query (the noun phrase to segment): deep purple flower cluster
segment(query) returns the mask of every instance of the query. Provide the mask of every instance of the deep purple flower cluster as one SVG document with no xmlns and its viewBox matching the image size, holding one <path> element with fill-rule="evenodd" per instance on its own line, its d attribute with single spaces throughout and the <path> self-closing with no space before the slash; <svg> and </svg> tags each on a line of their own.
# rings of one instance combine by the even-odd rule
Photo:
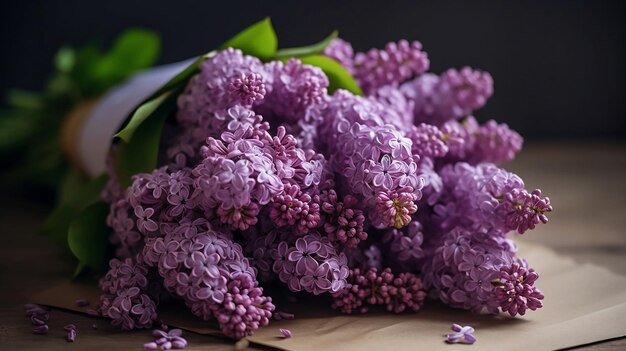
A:
<svg viewBox="0 0 626 351">
<path fill-rule="evenodd" d="M 111 206 L 107 220 L 118 259 L 111 260 L 110 269 L 101 282 L 100 312 L 124 329 L 149 328 L 156 320 L 156 305 L 167 299 L 181 299 L 197 317 L 216 320 L 224 334 L 239 339 L 268 324 L 275 307 L 260 285 L 273 280 L 290 293 L 330 294 L 334 307 L 346 313 L 363 312 L 378 304 L 395 313 L 419 310 L 427 294 L 454 307 L 495 313 L 502 311 L 515 315 L 541 307 L 542 294 L 534 285 L 539 275 L 515 254 L 515 245 L 505 237 L 511 231 L 522 233 L 546 221 L 552 206 L 539 190 L 527 191 L 521 178 L 495 165 L 512 159 L 522 146 L 522 138 L 506 125 L 490 121 L 480 125 L 473 115 L 494 92 L 490 74 L 468 68 L 449 70 L 440 75 L 425 73 L 430 63 L 420 43 L 401 41 L 363 53 L 355 53 L 349 43 L 337 38 L 323 51 L 353 74 L 366 95 L 361 97 L 340 89 L 329 95 L 329 80 L 322 70 L 295 60 L 262 62 L 235 49 L 222 50 L 205 60 L 178 99 L 175 125 L 167 125 L 159 167 L 151 172 L 133 175 L 132 184 L 125 190 L 116 179 L 114 168 L 115 147 L 108 162 L 110 179 L 102 197 Z M 184 344 L 173 335 L 163 342 Z"/>
<path fill-rule="evenodd" d="M 406 272 L 395 275 L 388 268 L 379 273 L 373 267 L 363 272 L 357 268 L 350 271 L 349 276 L 349 286 L 345 289 L 334 295 L 333 308 L 339 309 L 344 313 L 350 314 L 354 312 L 365 313 L 373 306 L 380 305 L 385 306 L 386 310 L 390 312 L 399 313 L 409 310 L 415 312 L 419 310 L 423 304 L 426 295 L 421 281 L 416 275 Z"/>
</svg>

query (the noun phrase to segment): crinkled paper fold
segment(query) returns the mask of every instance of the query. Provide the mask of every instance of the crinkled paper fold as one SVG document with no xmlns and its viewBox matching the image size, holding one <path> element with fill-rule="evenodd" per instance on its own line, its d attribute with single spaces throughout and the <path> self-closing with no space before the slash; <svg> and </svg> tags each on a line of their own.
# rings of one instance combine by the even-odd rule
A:
<svg viewBox="0 0 626 351">
<path fill-rule="evenodd" d="M 588 264 L 582 265 L 540 246 L 524 244 L 519 247 L 524 257 L 542 274 L 536 285 L 545 293 L 544 308 L 518 318 L 485 316 L 452 309 L 429 300 L 420 313 L 396 315 L 383 313 L 344 316 L 333 311 L 325 304 L 297 303 L 291 306 L 281 305 L 280 297 L 277 302 L 278 309 L 297 314 L 295 320 L 271 321 L 270 325 L 257 331 L 249 340 L 253 343 L 281 350 L 385 350 L 432 349 L 446 347 L 443 340 L 452 323 L 474 326 L 477 343 L 471 346 L 463 346 L 464 350 L 476 349 L 485 350 L 541 350 L 565 348 L 626 335 L 626 277 L 615 274 L 603 268 Z M 85 308 L 77 307 L 75 303 L 76 299 L 85 298 L 97 301 L 99 292 L 95 286 L 67 282 L 43 291 L 33 298 L 33 302 L 85 313 Z M 161 306 L 158 316 L 168 324 L 202 334 L 220 336 L 219 332 L 212 324 L 204 322 L 190 314 L 187 309 L 173 306 Z M 288 328 L 293 334 L 293 338 L 281 339 L 279 328 Z"/>
</svg>

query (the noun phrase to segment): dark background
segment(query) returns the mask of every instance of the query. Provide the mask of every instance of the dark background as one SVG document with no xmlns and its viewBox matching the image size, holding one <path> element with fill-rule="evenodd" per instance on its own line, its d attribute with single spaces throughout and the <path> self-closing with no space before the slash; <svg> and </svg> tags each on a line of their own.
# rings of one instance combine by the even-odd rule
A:
<svg viewBox="0 0 626 351">
<path fill-rule="evenodd" d="M 622 1 L 439 1 L 426 2 L 406 1 L 260 1 L 256 2 L 183 0 L 171 1 L 69 1 L 3 1 L 0 13 L 0 93 L 3 97 L 10 87 L 40 89 L 51 68 L 51 57 L 62 44 L 80 45 L 94 39 L 107 46 L 118 33 L 129 27 L 140 26 L 154 29 L 163 36 L 161 63 L 173 62 L 209 51 L 246 26 L 268 15 L 272 17 L 282 47 L 308 44 L 319 40 L 335 29 L 358 50 L 383 46 L 388 41 L 404 38 L 421 40 L 431 59 L 431 71 L 439 73 L 450 67 L 471 66 L 489 71 L 495 79 L 495 94 L 487 106 L 475 114 L 481 121 L 490 118 L 507 123 L 530 139 L 626 139 L 624 99 L 626 90 L 625 71 L 625 7 Z"/>
</svg>

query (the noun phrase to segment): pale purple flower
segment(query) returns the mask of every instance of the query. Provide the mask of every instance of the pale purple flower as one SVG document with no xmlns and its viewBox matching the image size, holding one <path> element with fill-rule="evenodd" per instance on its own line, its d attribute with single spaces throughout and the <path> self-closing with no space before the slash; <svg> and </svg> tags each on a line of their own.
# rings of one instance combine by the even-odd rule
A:
<svg viewBox="0 0 626 351">
<path fill-rule="evenodd" d="M 303 288 L 312 290 L 315 295 L 319 294 L 331 288 L 331 283 L 327 276 L 330 268 L 328 263 L 324 263 L 316 267 L 313 272 L 307 272 L 310 274 L 306 274 L 301 278 L 300 282 Z"/>
<path fill-rule="evenodd" d="M 534 283 L 539 277 L 537 273 L 532 268 L 528 269 L 523 263 L 514 263 L 509 267 L 501 267 L 499 279 L 495 285 L 496 297 L 503 312 L 508 312 L 512 317 L 518 314 L 524 315 L 527 309 L 535 310 L 544 306 L 541 301 L 544 297 L 540 290 L 535 287 Z"/>
<path fill-rule="evenodd" d="M 67 342 L 75 342 L 77 336 L 77 332 L 76 328 L 71 328 L 73 329 L 67 330 L 66 338 Z"/>
<path fill-rule="evenodd" d="M 33 333 L 38 334 L 47 334 L 49 330 L 49 329 L 48 325 L 44 325 L 46 324 L 38 326 L 33 329 Z"/>
<path fill-rule="evenodd" d="M 153 232 L 158 230 L 158 226 L 156 222 L 151 218 L 155 212 L 153 208 L 144 208 L 140 206 L 136 206 L 134 209 L 134 213 L 137 218 L 137 226 L 139 230 L 143 233 L 148 232 Z"/>
<path fill-rule="evenodd" d="M 404 39 L 397 42 L 391 42 L 387 44 L 384 50 L 375 49 L 371 49 L 366 53 L 358 53 L 355 55 L 354 64 L 355 77 L 363 89 L 368 92 L 385 85 L 396 85 L 410 78 L 415 75 L 425 72 L 429 67 L 429 62 L 427 54 L 423 51 L 421 43 L 415 41 L 410 43 Z"/>
<path fill-rule="evenodd" d="M 447 334 L 446 337 L 446 342 L 451 343 L 456 343 L 460 342 L 469 344 L 473 344 L 477 339 L 473 336 L 474 328 L 470 326 L 461 326 L 457 324 L 453 324 L 450 329 L 455 333 Z"/>
<path fill-rule="evenodd" d="M 317 242 L 313 242 L 309 243 L 304 238 L 300 238 L 296 240 L 295 246 L 295 250 L 290 252 L 288 256 L 288 259 L 293 262 L 296 262 L 295 268 L 297 273 L 303 275 L 308 271 L 314 271 L 317 269 L 318 265 L 317 261 L 311 256 L 318 252 L 321 247 L 321 243 Z"/>
<path fill-rule="evenodd" d="M 229 93 L 231 98 L 239 102 L 243 105 L 249 106 L 258 101 L 262 100 L 266 93 L 263 77 L 257 73 L 252 72 L 246 75 L 242 73 L 237 77 L 233 78 L 228 87 Z M 227 127 L 232 130 L 236 129 L 236 128 Z"/>
<path fill-rule="evenodd" d="M 184 349 L 188 344 L 187 340 L 182 337 L 182 330 L 178 329 L 165 330 L 153 329 L 153 335 L 157 338 L 154 342 L 150 342 L 143 345 L 145 349 L 151 350 L 155 350 L 159 347 L 161 350 L 178 349 Z"/>
<path fill-rule="evenodd" d="M 289 329 L 281 328 L 279 330 L 283 337 L 284 338 L 290 338 L 292 337 L 292 333 Z"/>
</svg>

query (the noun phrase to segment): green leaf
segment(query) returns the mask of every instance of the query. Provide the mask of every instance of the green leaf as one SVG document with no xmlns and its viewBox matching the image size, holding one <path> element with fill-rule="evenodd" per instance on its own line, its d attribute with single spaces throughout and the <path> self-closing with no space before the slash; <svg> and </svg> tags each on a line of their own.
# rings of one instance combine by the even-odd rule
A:
<svg viewBox="0 0 626 351">
<path fill-rule="evenodd" d="M 130 185 L 132 175 L 144 172 L 150 172 L 157 167 L 158 154 L 163 127 L 168 116 L 175 110 L 177 93 L 168 92 L 155 99 L 149 101 L 137 109 L 137 112 L 142 111 L 141 115 L 133 115 L 127 127 L 115 136 L 121 139 L 117 151 L 115 160 L 118 179 L 122 185 L 126 187 Z"/>
<path fill-rule="evenodd" d="M 272 58 L 276 52 L 278 44 L 277 38 L 269 17 L 266 18 L 245 29 L 219 47 L 223 49 L 230 47 L 236 48 L 241 50 L 246 54 L 258 57 L 263 60 L 267 60 Z"/>
<path fill-rule="evenodd" d="M 333 59 L 325 56 L 317 55 L 312 55 L 308 56 L 302 57 L 300 59 L 303 63 L 312 65 L 321 68 L 328 77 L 329 79 L 329 92 L 332 93 L 338 89 L 344 89 L 349 91 L 356 95 L 363 95 L 363 92 L 354 79 L 350 74 L 343 66 Z"/>
<path fill-rule="evenodd" d="M 90 181 L 74 172 L 68 172 L 64 179 L 60 189 L 59 202 L 57 206 L 47 218 L 42 228 L 42 233 L 61 245 L 67 245 L 67 241 L 68 229 L 73 218 L 82 210 L 100 199 L 100 194 L 108 178 L 104 175 L 100 177 Z"/>
<path fill-rule="evenodd" d="M 137 108 L 133 114 L 124 128 L 113 136 L 116 138 L 120 138 L 126 142 L 130 142 L 135 132 L 138 128 L 148 117 L 152 115 L 165 100 L 172 95 L 172 91 L 168 91 L 144 103 Z"/>
<path fill-rule="evenodd" d="M 59 72 L 66 73 L 70 73 L 74 67 L 75 62 L 76 58 L 76 53 L 72 48 L 68 47 L 63 47 L 58 50 L 54 58 L 54 65 Z"/>
<path fill-rule="evenodd" d="M 275 59 L 283 59 L 293 57 L 300 57 L 304 56 L 311 55 L 321 54 L 324 50 L 338 35 L 338 31 L 334 30 L 328 37 L 317 43 L 307 46 L 292 48 L 282 49 L 278 50 L 274 56 Z"/>
<path fill-rule="evenodd" d="M 83 209 L 72 221 L 69 227 L 67 242 L 71 251 L 79 261 L 79 267 L 84 266 L 99 270 L 105 267 L 107 259 L 107 252 L 108 238 L 110 231 L 106 224 L 106 217 L 110 208 L 103 202 L 98 202 Z"/>
<path fill-rule="evenodd" d="M 107 55 L 108 59 L 114 62 L 116 69 L 120 69 L 120 74 L 125 73 L 130 73 L 152 66 L 157 60 L 160 50 L 161 45 L 159 36 L 155 32 L 144 29 L 136 28 L 125 31 L 115 42 L 111 50 Z"/>
<path fill-rule="evenodd" d="M 154 32 L 144 29 L 128 29 L 115 42 L 110 50 L 105 53 L 101 53 L 98 47 L 92 45 L 84 47 L 76 53 L 76 59 L 75 68 L 72 72 L 72 76 L 79 84 L 80 89 L 88 96 L 101 94 L 138 71 L 150 67 L 156 62 L 160 49 L 160 39 Z"/>
</svg>

